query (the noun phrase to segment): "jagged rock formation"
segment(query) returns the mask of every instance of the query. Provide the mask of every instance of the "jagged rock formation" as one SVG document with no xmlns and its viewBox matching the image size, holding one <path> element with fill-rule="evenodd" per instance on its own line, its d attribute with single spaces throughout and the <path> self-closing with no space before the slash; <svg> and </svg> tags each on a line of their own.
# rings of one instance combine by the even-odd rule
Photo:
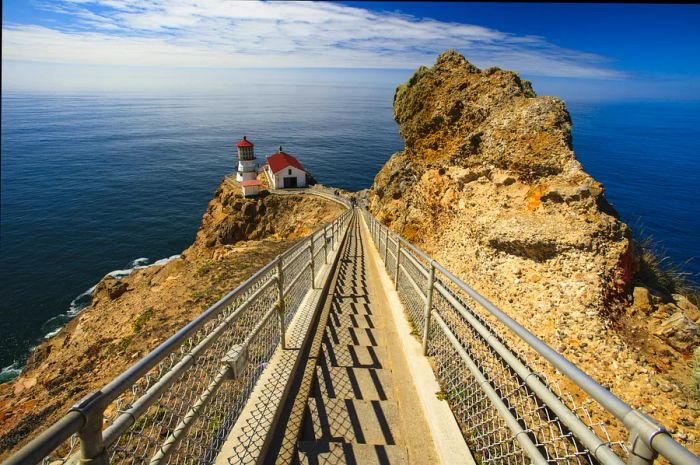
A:
<svg viewBox="0 0 700 465">
<path fill-rule="evenodd" d="M 308 235 L 320 225 L 332 220 L 342 212 L 342 207 L 334 202 L 311 196 L 267 196 L 256 200 L 241 198 L 239 188 L 224 181 L 209 204 L 194 242 L 180 257 L 164 265 L 138 269 L 126 278 L 105 277 L 96 287 L 92 304 L 69 323 L 55 336 L 39 345 L 33 352 L 21 376 L 15 382 L 0 385 L 0 460 L 65 414 L 68 408 L 87 394 L 100 388 L 163 341 L 293 243 L 295 239 Z"/>
<path fill-rule="evenodd" d="M 406 149 L 393 155 L 378 174 L 368 195 L 369 209 L 386 224 L 423 249 L 504 310 L 634 407 L 640 407 L 666 424 L 689 447 L 696 451 L 700 432 L 696 424 L 700 414 L 690 358 L 693 350 L 700 342 L 697 308 L 686 299 L 641 287 L 634 281 L 638 262 L 630 231 L 604 197 L 602 185 L 585 172 L 571 149 L 571 120 L 563 102 L 556 97 L 537 97 L 530 84 L 513 72 L 492 68 L 481 71 L 454 50 L 443 53 L 431 69 L 422 67 L 394 93 L 394 112 Z"/>
</svg>

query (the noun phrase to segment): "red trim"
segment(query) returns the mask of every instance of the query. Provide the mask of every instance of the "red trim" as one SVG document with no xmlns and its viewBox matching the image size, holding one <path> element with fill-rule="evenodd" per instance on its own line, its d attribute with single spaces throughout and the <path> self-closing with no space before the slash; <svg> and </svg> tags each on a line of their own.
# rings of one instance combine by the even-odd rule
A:
<svg viewBox="0 0 700 465">
<path fill-rule="evenodd" d="M 237 147 L 252 147 L 255 145 L 248 141 L 246 136 L 243 136 L 243 138 L 237 145 Z"/>
</svg>

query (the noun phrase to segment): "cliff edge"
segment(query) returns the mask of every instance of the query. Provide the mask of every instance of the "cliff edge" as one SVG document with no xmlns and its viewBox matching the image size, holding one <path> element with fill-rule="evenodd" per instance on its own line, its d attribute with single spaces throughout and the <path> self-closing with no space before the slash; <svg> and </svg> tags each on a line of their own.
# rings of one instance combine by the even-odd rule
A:
<svg viewBox="0 0 700 465">
<path fill-rule="evenodd" d="M 240 194 L 240 189 L 224 180 L 209 203 L 194 243 L 177 258 L 161 266 L 151 266 L 136 270 L 129 276 L 119 279 L 107 276 L 96 287 L 91 305 L 70 322 L 55 336 L 41 343 L 33 352 L 22 374 L 14 382 L 0 385 L 0 459 L 4 458 L 61 417 L 69 407 L 89 393 L 97 390 L 153 349 L 300 238 L 312 233 L 318 226 L 331 221 L 342 213 L 343 207 L 334 202 L 310 195 L 269 195 L 256 199 L 245 199 Z"/>
<path fill-rule="evenodd" d="M 369 210 L 386 224 L 425 251 L 625 401 L 662 421 L 688 447 L 697 454 L 699 408 L 696 382 L 692 374 L 692 352 L 700 343 L 700 311 L 684 297 L 652 288 L 639 281 L 639 253 L 629 230 L 606 199 L 602 185 L 585 172 L 572 151 L 571 120 L 563 102 L 555 97 L 537 97 L 530 84 L 515 73 L 494 68 L 480 70 L 455 51 L 442 53 L 432 68 L 422 67 L 394 93 L 394 115 L 406 148 L 394 154 L 377 175 L 368 194 Z"/>
</svg>

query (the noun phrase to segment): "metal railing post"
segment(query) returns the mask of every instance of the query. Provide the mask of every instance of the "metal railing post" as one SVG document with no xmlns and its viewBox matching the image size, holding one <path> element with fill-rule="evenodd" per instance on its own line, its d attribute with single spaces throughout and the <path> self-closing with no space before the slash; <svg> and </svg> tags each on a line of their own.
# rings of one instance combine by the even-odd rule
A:
<svg viewBox="0 0 700 465">
<path fill-rule="evenodd" d="M 334 250 L 337 246 L 338 244 L 338 234 L 339 226 L 336 220 L 334 223 L 334 225 L 333 246 Z"/>
<path fill-rule="evenodd" d="M 389 235 L 389 231 L 388 227 L 385 227 L 386 232 L 385 237 L 384 259 L 385 266 L 386 265 L 388 264 L 387 260 L 388 256 L 388 245 Z"/>
<path fill-rule="evenodd" d="M 434 260 L 431 260 L 430 265 L 430 271 L 428 283 L 427 295 L 424 314 L 424 322 L 422 346 L 423 355 L 427 355 L 428 351 L 429 333 L 431 314 L 435 276 L 435 264 Z"/>
<path fill-rule="evenodd" d="M 312 233 L 311 235 L 309 245 L 310 250 L 310 254 L 311 276 L 311 289 L 315 289 L 315 271 L 314 248 L 314 238 Z"/>
<path fill-rule="evenodd" d="M 85 418 L 85 423 L 82 428 L 78 431 L 78 436 L 80 440 L 80 463 L 94 465 L 108 465 L 109 461 L 104 444 L 102 432 L 104 409 L 97 406 L 95 402 L 99 402 L 100 392 L 95 392 L 82 400 L 70 409 L 81 413 Z"/>
<path fill-rule="evenodd" d="M 668 434 L 668 431 L 662 426 L 639 410 L 633 410 L 622 420 L 629 433 L 629 455 L 627 461 L 627 465 L 652 465 L 659 454 L 650 446 L 654 437 L 660 434 Z"/>
<path fill-rule="evenodd" d="M 277 313 L 281 345 L 282 349 L 286 349 L 285 330 L 286 332 L 284 318 L 285 311 L 284 290 L 284 279 L 282 263 L 282 257 L 280 254 L 277 258 L 277 275 L 278 297 Z"/>
<path fill-rule="evenodd" d="M 324 263 L 328 265 L 328 260 L 327 241 L 328 243 L 327 234 L 327 224 L 324 228 L 323 233 L 323 237 L 324 259 Z"/>
<path fill-rule="evenodd" d="M 395 274 L 394 279 L 395 289 L 398 290 L 399 282 L 400 263 L 401 249 L 401 242 L 400 238 L 397 237 L 397 244 L 395 262 Z"/>
</svg>

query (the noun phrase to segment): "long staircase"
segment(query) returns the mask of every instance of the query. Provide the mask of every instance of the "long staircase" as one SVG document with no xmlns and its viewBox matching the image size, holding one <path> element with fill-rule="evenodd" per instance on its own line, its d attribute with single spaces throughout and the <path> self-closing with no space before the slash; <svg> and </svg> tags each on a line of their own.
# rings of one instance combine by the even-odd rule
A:
<svg viewBox="0 0 700 465">
<path fill-rule="evenodd" d="M 387 348 L 386 324 L 384 312 L 371 295 L 365 253 L 358 222 L 353 220 L 341 260 L 334 290 L 330 296 L 332 300 L 314 376 L 312 391 L 308 397 L 301 436 L 298 446 L 299 462 L 304 465 L 354 463 L 362 464 L 409 463 L 400 424 L 400 407 L 395 398 L 394 376 Z"/>
<path fill-rule="evenodd" d="M 368 214 L 332 193 L 310 189 L 305 192 L 345 204 L 347 211 L 280 255 L 118 377 L 71 408 L 66 415 L 7 460 L 4 465 L 65 464 L 164 464 L 197 463 L 201 465 L 267 464 L 284 465 L 490 464 L 651 465 L 659 455 L 673 465 L 700 465 L 700 460 L 651 418 L 623 402 L 431 258 Z M 547 378 L 542 367 L 558 372 L 558 378 Z"/>
</svg>

